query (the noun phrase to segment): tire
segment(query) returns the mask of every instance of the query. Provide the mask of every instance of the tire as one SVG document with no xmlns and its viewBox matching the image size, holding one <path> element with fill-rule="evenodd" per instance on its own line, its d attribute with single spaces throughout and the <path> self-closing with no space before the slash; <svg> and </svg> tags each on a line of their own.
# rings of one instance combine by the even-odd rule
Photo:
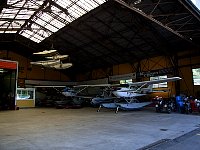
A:
<svg viewBox="0 0 200 150">
<path fill-rule="evenodd" d="M 160 109 L 156 107 L 156 112 L 159 113 L 160 111 Z"/>
<path fill-rule="evenodd" d="M 167 108 L 167 113 L 170 114 L 171 112 L 171 108 Z"/>
<path fill-rule="evenodd" d="M 189 112 L 187 104 L 186 106 L 185 104 L 184 109 L 185 114 L 188 114 Z"/>
</svg>

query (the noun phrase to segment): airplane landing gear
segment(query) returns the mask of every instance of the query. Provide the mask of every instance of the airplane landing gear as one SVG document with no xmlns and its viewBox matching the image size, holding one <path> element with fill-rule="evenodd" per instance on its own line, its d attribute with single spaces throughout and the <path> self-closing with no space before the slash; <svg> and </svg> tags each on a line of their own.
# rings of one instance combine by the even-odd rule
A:
<svg viewBox="0 0 200 150">
<path fill-rule="evenodd" d="M 100 105 L 98 110 L 96 111 L 99 112 L 100 112 L 100 110 L 102 106 Z"/>
<path fill-rule="evenodd" d="M 118 113 L 119 107 L 118 105 L 115 112 L 116 113 Z"/>
</svg>

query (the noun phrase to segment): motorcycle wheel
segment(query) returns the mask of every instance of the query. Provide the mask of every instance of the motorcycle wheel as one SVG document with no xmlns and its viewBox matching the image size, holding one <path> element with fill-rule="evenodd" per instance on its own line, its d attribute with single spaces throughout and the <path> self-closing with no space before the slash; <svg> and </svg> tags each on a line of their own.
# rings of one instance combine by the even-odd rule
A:
<svg viewBox="0 0 200 150">
<path fill-rule="evenodd" d="M 188 106 L 186 105 L 184 109 L 184 111 L 187 115 L 189 113 Z"/>
<path fill-rule="evenodd" d="M 159 113 L 160 111 L 160 109 L 158 108 L 156 108 L 156 112 Z"/>
<path fill-rule="evenodd" d="M 167 108 L 167 113 L 170 114 L 171 112 L 171 108 Z"/>
</svg>

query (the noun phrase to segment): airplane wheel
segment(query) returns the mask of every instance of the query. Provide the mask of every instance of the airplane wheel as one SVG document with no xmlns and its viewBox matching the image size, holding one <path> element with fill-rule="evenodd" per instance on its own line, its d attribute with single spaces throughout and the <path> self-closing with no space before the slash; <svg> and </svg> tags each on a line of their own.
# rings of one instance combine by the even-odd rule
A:
<svg viewBox="0 0 200 150">
<path fill-rule="evenodd" d="M 118 106 L 115 112 L 117 115 L 119 108 Z"/>
<path fill-rule="evenodd" d="M 98 113 L 100 110 L 97 110 Z"/>
</svg>

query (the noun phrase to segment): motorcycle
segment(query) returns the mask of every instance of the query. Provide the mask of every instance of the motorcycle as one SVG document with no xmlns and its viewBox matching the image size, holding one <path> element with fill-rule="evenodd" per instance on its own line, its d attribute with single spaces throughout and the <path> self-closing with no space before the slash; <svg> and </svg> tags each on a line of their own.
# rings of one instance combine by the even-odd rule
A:
<svg viewBox="0 0 200 150">
<path fill-rule="evenodd" d="M 200 113 L 200 100 L 196 99 L 195 99 L 193 103 L 191 103 L 192 109 L 195 110 Z"/>
<path fill-rule="evenodd" d="M 200 100 L 196 99 L 195 98 L 195 103 L 197 108 L 200 114 Z"/>
<path fill-rule="evenodd" d="M 191 101 L 187 96 L 184 100 L 183 107 L 183 113 L 189 114 L 187 113 L 192 113 L 191 103 L 189 102 Z"/>
<path fill-rule="evenodd" d="M 156 107 L 156 112 L 164 112 L 171 113 L 172 109 L 172 105 L 173 105 L 171 101 L 169 100 L 164 99 L 161 97 L 157 97 L 156 100 L 155 109 Z"/>
</svg>

